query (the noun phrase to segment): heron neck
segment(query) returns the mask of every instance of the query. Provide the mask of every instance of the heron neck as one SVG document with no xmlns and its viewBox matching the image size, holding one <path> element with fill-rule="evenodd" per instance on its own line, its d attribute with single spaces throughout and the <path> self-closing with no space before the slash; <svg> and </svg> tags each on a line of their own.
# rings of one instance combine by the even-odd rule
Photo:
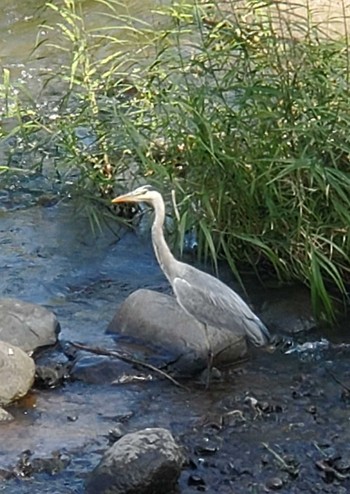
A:
<svg viewBox="0 0 350 494">
<path fill-rule="evenodd" d="M 152 228 L 152 235 L 153 245 L 156 257 L 161 268 L 170 282 L 171 279 L 172 268 L 174 264 L 175 259 L 170 250 L 165 240 L 164 235 L 165 207 L 163 200 L 160 197 L 154 205 L 155 211 L 155 217 Z"/>
</svg>

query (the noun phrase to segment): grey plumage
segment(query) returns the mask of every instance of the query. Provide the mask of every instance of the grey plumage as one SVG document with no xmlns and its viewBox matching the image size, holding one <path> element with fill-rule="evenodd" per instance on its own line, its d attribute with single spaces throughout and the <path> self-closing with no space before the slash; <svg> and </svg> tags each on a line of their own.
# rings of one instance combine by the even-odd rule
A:
<svg viewBox="0 0 350 494">
<path fill-rule="evenodd" d="M 185 311 L 206 327 L 211 326 L 232 331 L 238 334 L 243 334 L 256 346 L 262 346 L 268 343 L 270 339 L 269 331 L 238 294 L 218 279 L 189 265 L 175 259 L 164 239 L 163 228 L 165 213 L 164 202 L 160 193 L 149 186 L 142 186 L 127 194 L 115 198 L 112 203 L 133 202 L 145 202 L 151 205 L 155 211 L 155 217 L 152 229 L 152 237 L 155 253 L 161 268 L 167 277 L 172 287 L 178 303 Z"/>
</svg>

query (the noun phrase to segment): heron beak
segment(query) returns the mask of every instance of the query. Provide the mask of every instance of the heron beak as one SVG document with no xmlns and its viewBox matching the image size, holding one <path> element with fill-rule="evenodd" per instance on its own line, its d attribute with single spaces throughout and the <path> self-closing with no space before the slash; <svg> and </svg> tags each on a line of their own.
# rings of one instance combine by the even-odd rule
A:
<svg viewBox="0 0 350 494">
<path fill-rule="evenodd" d="M 129 202 L 135 202 L 135 199 L 129 194 L 125 194 L 120 196 L 119 196 L 111 200 L 113 201 L 110 201 L 114 204 L 124 203 Z"/>
</svg>

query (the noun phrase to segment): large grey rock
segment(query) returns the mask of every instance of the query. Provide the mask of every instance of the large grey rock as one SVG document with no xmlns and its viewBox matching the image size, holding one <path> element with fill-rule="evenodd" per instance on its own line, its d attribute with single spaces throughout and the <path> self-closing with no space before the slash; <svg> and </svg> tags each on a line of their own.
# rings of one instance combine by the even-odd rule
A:
<svg viewBox="0 0 350 494">
<path fill-rule="evenodd" d="M 168 430 L 160 428 L 151 428 L 127 434 L 106 451 L 100 463 L 91 474 L 86 485 L 86 493 L 91 494 L 163 494 L 172 492 L 180 474 L 184 458 L 181 448 L 177 444 Z"/>
<path fill-rule="evenodd" d="M 17 347 L 2 341 L 0 341 L 0 405 L 6 405 L 26 395 L 33 383 L 35 372 L 35 366 L 34 362 L 24 351 Z"/>
<path fill-rule="evenodd" d="M 56 343 L 59 330 L 59 324 L 54 314 L 41 306 L 22 301 L 15 299 L 5 298 L 0 300 L 0 339 L 17 346 L 27 352 L 31 352 L 42 346 L 52 345 Z"/>
<path fill-rule="evenodd" d="M 175 298 L 155 291 L 140 289 L 131 294 L 121 305 L 106 331 L 134 339 L 152 348 L 156 354 L 160 355 L 168 365 L 168 370 L 173 370 L 182 374 L 193 374 L 206 368 L 208 363 L 208 350 L 204 327 L 193 318 L 187 315 L 177 303 Z M 209 326 L 208 333 L 211 350 L 214 356 L 213 363 L 218 368 L 235 362 L 243 358 L 247 351 L 246 341 L 243 335 Z"/>
</svg>

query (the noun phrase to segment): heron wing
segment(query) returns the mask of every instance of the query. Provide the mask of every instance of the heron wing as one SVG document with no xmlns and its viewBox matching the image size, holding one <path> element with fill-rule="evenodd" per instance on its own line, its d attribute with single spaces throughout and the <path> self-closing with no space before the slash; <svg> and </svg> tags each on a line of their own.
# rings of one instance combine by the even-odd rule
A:
<svg viewBox="0 0 350 494">
<path fill-rule="evenodd" d="M 235 297 L 222 292 L 222 290 L 218 291 L 217 286 L 215 291 L 203 284 L 200 286 L 181 278 L 175 278 L 173 281 L 173 289 L 180 305 L 189 313 L 202 323 L 209 324 L 219 327 L 232 327 L 234 323 L 234 319 L 241 319 L 246 305 L 244 301 L 239 296 Z"/>
<path fill-rule="evenodd" d="M 265 344 L 269 336 L 268 331 L 260 320 L 252 311 L 240 296 L 219 280 L 206 273 L 194 269 L 185 276 L 173 278 L 173 288 L 179 304 L 183 309 L 202 323 L 220 328 L 237 332 L 239 334 L 246 334 L 251 341 L 258 346 Z"/>
</svg>

